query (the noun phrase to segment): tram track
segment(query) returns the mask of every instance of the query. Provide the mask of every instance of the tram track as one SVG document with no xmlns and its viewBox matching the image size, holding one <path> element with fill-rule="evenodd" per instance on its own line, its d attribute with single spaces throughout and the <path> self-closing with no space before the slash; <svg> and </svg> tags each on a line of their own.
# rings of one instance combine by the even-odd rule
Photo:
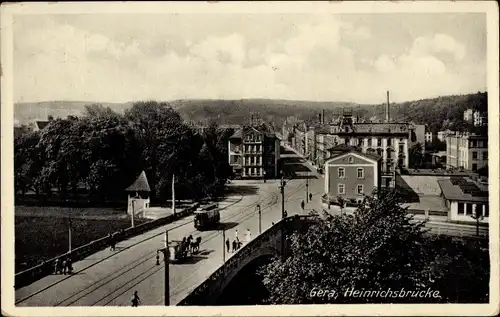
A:
<svg viewBox="0 0 500 317">
<path fill-rule="evenodd" d="M 132 270 L 155 258 L 156 254 L 156 250 L 136 260 L 123 266 L 107 275 L 97 283 L 84 288 L 59 302 L 55 306 L 63 305 L 68 306 L 96 291 Z M 261 206 L 261 212 L 265 212 L 272 206 L 278 202 L 279 192 L 271 192 L 263 198 L 241 208 L 237 212 L 224 217 L 223 221 L 234 220 L 242 222 L 255 215 L 251 213 L 235 220 L 235 218 L 260 204 Z M 139 284 L 150 276 L 161 270 L 165 266 L 161 265 L 156 271 L 157 266 L 155 265 L 116 288 L 93 304 L 94 305 L 115 293 L 130 283 L 136 280 L 148 272 L 153 272 L 142 279 L 132 286 L 133 287 Z M 35 295 L 62 282 L 72 276 L 69 276 L 52 284 L 17 301 L 16 304 L 22 302 Z M 202 238 L 202 245 L 221 235 L 220 231 L 211 232 L 206 235 L 201 234 Z M 164 232 L 153 235 L 142 240 L 119 251 L 120 252 L 164 234 Z M 169 231 L 174 230 L 194 222 L 194 218 L 168 229 Z M 305 184 L 300 184 L 291 192 L 287 193 L 286 197 L 288 198 L 303 188 Z M 99 261 L 88 266 L 77 272 L 82 272 L 95 265 L 104 261 L 117 253 L 108 256 Z M 128 290 L 127 289 L 103 305 L 108 304 Z M 242 196 L 238 201 L 227 206 L 222 209 L 223 210 L 241 201 Z M 198 232 L 197 230 L 192 230 L 188 235 Z M 183 283 L 179 283 L 175 290 Z M 180 289 L 177 293 L 184 290 Z M 70 298 L 71 302 L 67 302 Z"/>
</svg>

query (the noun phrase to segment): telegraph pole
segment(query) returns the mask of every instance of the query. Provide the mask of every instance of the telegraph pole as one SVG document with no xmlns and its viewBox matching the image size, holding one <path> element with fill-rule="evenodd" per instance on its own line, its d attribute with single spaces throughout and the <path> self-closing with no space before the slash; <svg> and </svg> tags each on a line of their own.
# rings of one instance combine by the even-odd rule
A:
<svg viewBox="0 0 500 317">
<path fill-rule="evenodd" d="M 69 216 L 68 219 L 69 228 L 68 229 L 69 248 L 69 253 L 71 253 L 72 249 L 72 227 L 71 216 Z"/>
<path fill-rule="evenodd" d="M 282 219 L 286 218 L 285 217 L 285 206 L 284 193 L 284 189 L 286 185 L 286 183 L 284 180 L 283 176 L 282 176 L 280 185 L 280 189 L 282 197 Z M 281 246 L 282 260 L 286 259 L 285 258 L 285 235 L 284 233 L 285 227 L 286 226 L 282 225 L 281 230 Z"/>
<path fill-rule="evenodd" d="M 137 199 L 133 198 L 131 200 L 132 206 L 131 223 L 132 228 L 136 227 L 135 226 L 134 221 L 135 215 L 135 207 L 134 209 L 135 201 Z"/>
<path fill-rule="evenodd" d="M 160 265 L 159 260 L 159 252 L 162 252 L 164 257 L 164 265 L 165 263 L 164 272 L 164 306 L 169 306 L 170 304 L 170 300 L 169 295 L 170 297 L 169 268 L 169 259 L 170 253 L 168 247 L 168 230 L 166 230 L 165 233 L 165 244 L 164 248 L 157 250 L 156 261 L 156 265 Z"/>
<path fill-rule="evenodd" d="M 223 266 L 226 261 L 225 262 L 226 253 L 225 238 L 225 229 L 222 229 L 223 245 L 222 244 L 223 254 Z"/>
<path fill-rule="evenodd" d="M 262 232 L 262 226 L 261 209 L 260 204 L 257 204 L 256 208 L 258 209 L 259 221 L 259 234 L 263 233 Z"/>
<path fill-rule="evenodd" d="M 176 214 L 175 197 L 175 174 L 173 174 L 172 177 L 172 211 L 174 215 Z"/>
<path fill-rule="evenodd" d="M 309 186 L 308 182 L 309 176 L 308 178 L 309 174 L 309 171 L 307 171 L 306 178 L 306 203 L 310 202 L 309 201 L 309 197 L 308 186 Z"/>
</svg>

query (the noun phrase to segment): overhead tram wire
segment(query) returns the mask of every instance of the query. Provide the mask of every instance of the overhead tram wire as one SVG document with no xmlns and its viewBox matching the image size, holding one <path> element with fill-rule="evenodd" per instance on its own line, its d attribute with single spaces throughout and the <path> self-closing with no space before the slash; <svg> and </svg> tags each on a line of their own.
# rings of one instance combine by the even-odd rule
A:
<svg viewBox="0 0 500 317">
<path fill-rule="evenodd" d="M 271 192 L 262 199 L 253 203 L 223 219 L 224 220 L 228 220 L 240 215 L 258 204 L 262 204 L 264 200 L 278 193 Z M 59 281 L 50 286 L 31 294 L 24 298 L 16 302 L 16 304 L 22 302 L 31 297 L 45 290 L 58 284 L 72 276 L 69 276 Z M 145 262 L 144 257 L 131 263 L 140 262 L 104 284 L 104 285 Z M 126 248 L 130 248 L 136 245 L 156 237 L 165 234 L 163 233 L 159 233 L 140 241 L 133 245 Z M 220 233 L 216 232 L 213 236 L 209 235 L 203 239 L 201 245 L 217 237 Z M 124 268 L 130 266 L 131 262 L 126 265 L 121 267 L 116 271 L 114 271 L 107 275 L 104 279 L 115 274 Z M 168 230 L 173 230 L 194 222 L 194 220 L 191 220 L 174 227 Z M 83 289 L 60 302 L 56 306 L 61 304 L 68 299 L 88 289 L 92 286 Z M 302 189 L 303 184 L 300 184 L 294 191 L 289 193 L 287 198 Z M 154 258 L 156 252 L 152 252 L 145 255 L 147 260 Z M 237 220 L 242 222 L 253 216 L 252 213 Z M 262 210 L 265 210 L 278 202 L 276 202 L 266 204 Z M 101 262 L 96 263 L 81 270 L 78 272 L 81 272 Z M 198 232 L 196 229 L 187 234 L 190 234 Z M 85 296 L 98 289 L 97 287 L 96 289 L 89 292 L 84 295 Z M 105 257 L 102 261 L 110 257 Z M 76 301 L 74 301 L 69 304 L 70 305 Z M 230 207 L 228 205 L 224 208 Z M 118 252 L 124 251 L 122 250 Z"/>
</svg>

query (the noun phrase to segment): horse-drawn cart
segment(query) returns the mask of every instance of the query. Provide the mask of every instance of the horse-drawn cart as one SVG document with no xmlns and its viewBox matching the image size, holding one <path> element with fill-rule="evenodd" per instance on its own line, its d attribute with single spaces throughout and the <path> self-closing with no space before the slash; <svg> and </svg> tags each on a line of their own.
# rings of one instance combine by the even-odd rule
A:
<svg viewBox="0 0 500 317">
<path fill-rule="evenodd" d="M 179 262 L 185 260 L 188 256 L 189 248 L 189 244 L 185 242 L 187 241 L 172 240 L 174 241 L 169 241 L 169 249 L 170 261 L 173 262 Z"/>
</svg>

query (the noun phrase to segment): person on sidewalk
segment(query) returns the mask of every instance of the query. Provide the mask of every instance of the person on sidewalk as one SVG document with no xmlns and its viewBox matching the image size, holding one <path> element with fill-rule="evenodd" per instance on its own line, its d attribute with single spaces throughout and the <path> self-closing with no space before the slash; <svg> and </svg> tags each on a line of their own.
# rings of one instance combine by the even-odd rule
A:
<svg viewBox="0 0 500 317">
<path fill-rule="evenodd" d="M 251 240 L 251 233 L 249 229 L 247 228 L 245 236 L 246 240 L 246 243 L 249 243 Z"/>
<path fill-rule="evenodd" d="M 230 252 L 230 241 L 228 237 L 225 242 L 226 243 L 227 251 L 228 252 Z"/>
<path fill-rule="evenodd" d="M 302 210 L 304 210 L 305 206 L 305 204 L 304 200 L 302 200 L 301 205 Z"/>
<path fill-rule="evenodd" d="M 309 201 L 312 201 L 312 195 L 313 197 L 312 193 L 309 193 Z"/>
<path fill-rule="evenodd" d="M 236 252 L 237 248 L 237 241 L 235 240 L 234 239 L 232 243 L 233 251 L 234 252 Z"/>
<path fill-rule="evenodd" d="M 238 231 L 236 228 L 235 233 L 235 240 L 238 241 L 239 241 L 238 235 Z"/>
<path fill-rule="evenodd" d="M 132 307 L 138 307 L 138 306 L 141 302 L 140 298 L 138 297 L 138 293 L 139 292 L 135 291 L 131 301 L 132 303 Z"/>
</svg>

